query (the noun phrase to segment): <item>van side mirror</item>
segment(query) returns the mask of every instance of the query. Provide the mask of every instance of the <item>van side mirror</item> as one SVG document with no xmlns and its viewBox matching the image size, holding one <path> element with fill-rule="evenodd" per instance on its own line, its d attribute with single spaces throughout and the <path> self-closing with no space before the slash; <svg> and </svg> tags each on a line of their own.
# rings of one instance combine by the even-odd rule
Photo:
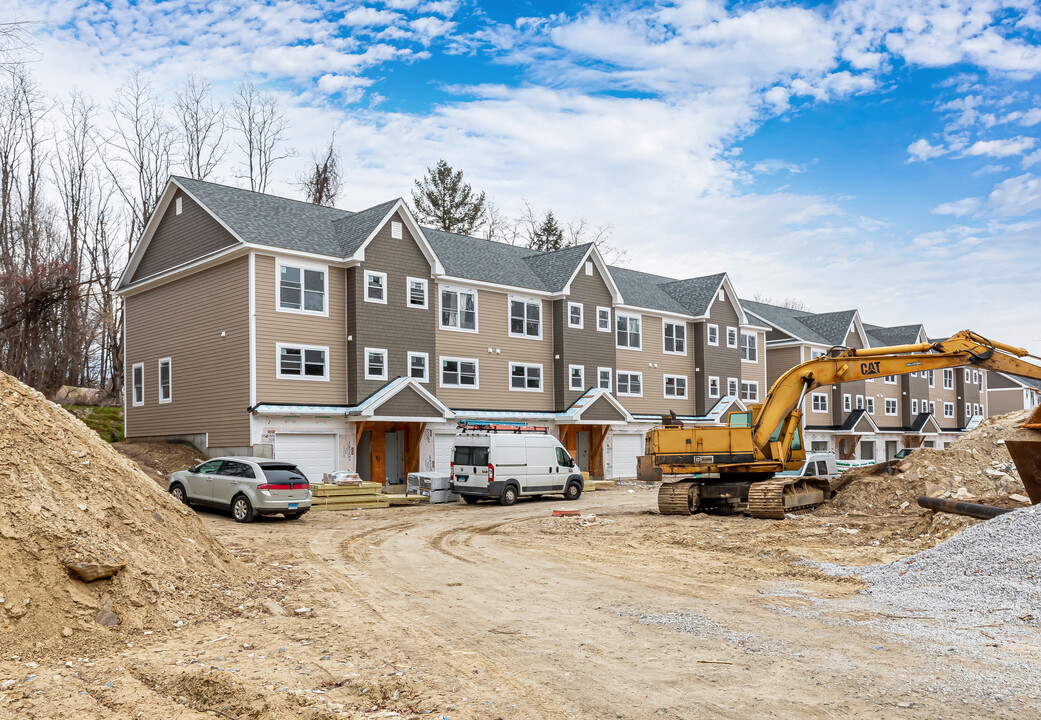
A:
<svg viewBox="0 0 1041 720">
<path fill-rule="evenodd" d="M 569 463 L 569 467 L 573 468 L 576 466 L 576 462 L 574 458 L 569 458 L 570 462 Z"/>
</svg>

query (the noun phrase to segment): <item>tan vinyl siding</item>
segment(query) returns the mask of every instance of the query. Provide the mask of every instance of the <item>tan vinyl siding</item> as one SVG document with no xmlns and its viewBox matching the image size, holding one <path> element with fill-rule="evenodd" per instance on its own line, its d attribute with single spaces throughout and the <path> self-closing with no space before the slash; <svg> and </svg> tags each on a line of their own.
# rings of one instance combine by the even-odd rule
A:
<svg viewBox="0 0 1041 720">
<path fill-rule="evenodd" d="M 741 380 L 758 382 L 760 402 L 765 399 L 769 386 L 767 382 L 767 358 L 765 348 L 765 333 L 761 331 L 744 330 L 745 334 L 755 334 L 757 339 L 757 363 L 741 362 Z"/>
<path fill-rule="evenodd" d="M 209 445 L 215 447 L 240 447 L 249 445 L 249 384 L 248 258 L 239 258 L 156 288 L 128 296 L 125 301 L 126 325 L 126 386 L 127 390 L 126 431 L 128 438 L 208 433 Z M 159 404 L 158 359 L 171 357 L 172 403 Z M 144 365 L 144 406 L 134 408 L 132 368 L 137 362 Z"/>
<path fill-rule="evenodd" d="M 268 255 L 256 254 L 255 259 L 256 363 L 256 402 L 261 403 L 286 404 L 319 404 L 342 405 L 348 402 L 346 388 L 345 273 L 343 268 L 327 267 L 328 279 L 328 317 L 277 311 L 276 257 Z M 277 343 L 322 346 L 329 347 L 329 381 L 277 378 Z M 288 256 L 281 259 L 291 266 L 295 261 Z"/>
<path fill-rule="evenodd" d="M 222 225 L 181 190 L 178 190 L 157 227 L 134 274 L 134 281 L 159 273 L 236 244 L 237 240 Z M 176 215 L 176 203 L 179 198 L 182 203 L 182 214 Z"/>
<path fill-rule="evenodd" d="M 663 322 L 684 324 L 684 320 L 655 316 L 645 312 L 641 314 L 641 338 L 642 350 L 637 351 L 626 348 L 617 348 L 617 354 L 614 387 L 617 398 L 630 413 L 655 414 L 667 414 L 670 409 L 681 415 L 689 415 L 695 413 L 694 392 L 694 355 L 690 348 L 690 341 L 693 335 L 693 323 L 685 322 L 689 349 L 686 355 L 666 354 L 663 349 Z M 619 372 L 642 372 L 642 397 L 636 397 L 617 395 L 617 376 Z M 665 398 L 664 393 L 664 378 L 666 374 L 687 377 L 687 399 Z"/>
<path fill-rule="evenodd" d="M 897 384 L 887 384 L 882 377 L 876 378 L 873 383 L 865 383 L 866 387 L 875 399 L 875 413 L 873 417 L 877 426 L 881 428 L 895 428 L 901 426 L 901 415 L 904 398 L 899 376 L 897 376 Z M 885 416 L 885 400 L 888 398 L 897 400 L 897 416 Z"/>
<path fill-rule="evenodd" d="M 551 301 L 542 300 L 542 340 L 515 338 L 508 335 L 508 299 L 511 293 L 480 289 L 477 294 L 478 334 L 442 329 L 438 319 L 436 334 L 436 356 L 431 356 L 431 389 L 436 388 L 436 396 L 450 408 L 471 409 L 504 409 L 549 411 L 554 409 L 552 332 Z M 478 360 L 479 389 L 440 387 L 440 357 L 454 357 Z M 511 362 L 543 365 L 543 392 L 510 391 L 509 386 L 509 366 Z M 446 284 L 437 288 L 435 302 L 440 313 L 440 287 L 467 289 L 465 284 Z M 528 297 L 517 292 L 515 297 Z"/>
</svg>

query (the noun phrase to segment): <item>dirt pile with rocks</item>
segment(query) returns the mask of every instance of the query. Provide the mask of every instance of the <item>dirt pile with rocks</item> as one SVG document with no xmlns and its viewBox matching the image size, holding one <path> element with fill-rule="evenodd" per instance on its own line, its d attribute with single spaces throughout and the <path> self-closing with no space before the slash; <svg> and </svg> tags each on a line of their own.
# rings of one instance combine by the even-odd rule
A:
<svg viewBox="0 0 1041 720">
<path fill-rule="evenodd" d="M 0 551 L 0 654 L 9 655 L 21 648 L 44 649 L 85 633 L 122 632 L 175 626 L 215 614 L 240 602 L 246 592 L 240 563 L 214 539 L 191 510 L 176 502 L 132 462 L 121 456 L 80 421 L 32 389 L 0 371 Z M 112 573 L 116 574 L 87 582 L 84 578 Z"/>
</svg>

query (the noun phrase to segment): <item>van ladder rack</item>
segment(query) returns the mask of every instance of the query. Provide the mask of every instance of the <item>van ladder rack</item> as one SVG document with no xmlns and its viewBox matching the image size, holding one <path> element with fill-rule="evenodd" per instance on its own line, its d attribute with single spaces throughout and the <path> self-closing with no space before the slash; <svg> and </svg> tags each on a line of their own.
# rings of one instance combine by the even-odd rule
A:
<svg viewBox="0 0 1041 720">
<path fill-rule="evenodd" d="M 530 425 L 520 422 L 463 421 L 458 422 L 458 427 L 461 433 L 472 432 L 503 433 L 521 434 L 519 433 L 535 433 L 548 434 L 548 427 Z"/>
</svg>

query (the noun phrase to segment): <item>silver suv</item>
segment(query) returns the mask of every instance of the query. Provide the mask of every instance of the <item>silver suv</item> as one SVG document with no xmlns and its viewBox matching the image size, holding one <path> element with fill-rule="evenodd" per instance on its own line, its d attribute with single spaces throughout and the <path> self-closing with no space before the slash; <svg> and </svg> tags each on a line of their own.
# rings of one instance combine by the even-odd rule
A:
<svg viewBox="0 0 1041 720">
<path fill-rule="evenodd" d="M 308 480 L 294 464 L 269 459 L 253 457 L 224 457 L 213 459 L 186 470 L 173 473 L 168 480 L 168 490 L 178 501 L 188 504 L 199 504 L 230 510 L 236 522 L 251 522 L 256 515 L 282 514 L 288 519 L 296 519 L 307 513 L 311 506 L 311 493 Z"/>
</svg>

